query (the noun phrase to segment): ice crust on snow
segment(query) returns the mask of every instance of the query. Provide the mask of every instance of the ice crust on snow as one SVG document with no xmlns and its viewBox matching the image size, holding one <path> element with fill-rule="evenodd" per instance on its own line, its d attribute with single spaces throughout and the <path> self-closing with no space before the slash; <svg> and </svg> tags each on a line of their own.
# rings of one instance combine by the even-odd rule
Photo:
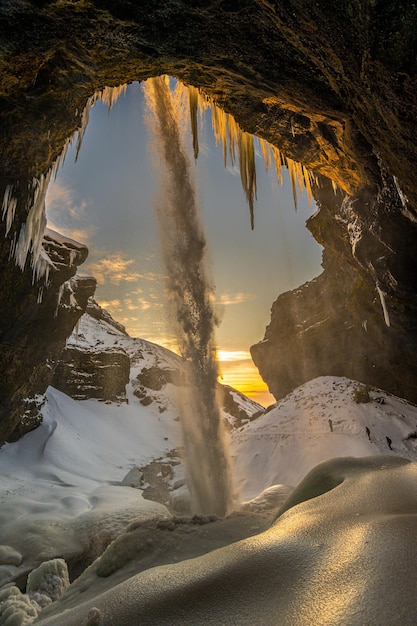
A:
<svg viewBox="0 0 417 626">
<path fill-rule="evenodd" d="M 22 593 L 17 586 L 11 585 L 0 589 L 0 626 L 24 626 L 32 623 L 42 610 L 60 597 L 69 585 L 68 569 L 64 560 L 58 558 L 43 563 L 28 575 L 26 593 Z"/>
</svg>

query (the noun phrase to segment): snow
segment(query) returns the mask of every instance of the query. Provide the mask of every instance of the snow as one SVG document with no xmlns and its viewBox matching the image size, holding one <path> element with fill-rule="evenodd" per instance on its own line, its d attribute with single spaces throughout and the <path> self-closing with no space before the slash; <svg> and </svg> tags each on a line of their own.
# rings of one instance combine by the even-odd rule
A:
<svg viewBox="0 0 417 626">
<path fill-rule="evenodd" d="M 86 249 L 85 245 L 58 232 L 48 227 L 44 229 L 44 238 L 46 237 L 51 239 L 62 246 L 69 248 L 73 248 L 77 250 L 81 250 Z"/>
<path fill-rule="evenodd" d="M 153 401 L 144 407 L 134 393 L 137 388 L 137 375 L 146 367 L 177 369 L 181 366 L 180 358 L 166 349 L 141 339 L 132 339 L 110 323 L 84 315 L 78 330 L 69 340 L 69 344 L 99 350 L 114 346 L 123 347 L 131 358 L 131 379 L 126 392 L 126 402 L 105 403 L 94 400 L 75 401 L 51 386 L 47 391 L 42 425 L 19 440 L 0 449 L 0 587 L 30 572 L 42 562 L 63 556 L 69 563 L 80 558 L 87 566 L 119 535 L 123 539 L 126 529 L 150 519 L 172 518 L 166 506 L 143 498 L 142 468 L 153 461 L 169 462 L 173 452 L 181 448 L 181 436 L 175 399 L 175 385 L 168 383 L 152 393 Z M 272 506 L 278 507 L 305 475 L 321 461 L 334 457 L 369 457 L 385 459 L 388 468 L 399 456 L 412 460 L 416 458 L 417 407 L 380 390 L 369 389 L 369 402 L 357 404 L 359 383 L 344 378 L 322 377 L 305 384 L 258 417 L 231 432 L 231 451 L 234 459 L 236 479 L 244 505 L 241 514 L 261 514 Z M 170 487 L 179 486 L 172 499 L 184 496 L 182 465 L 178 465 L 169 482 Z M 101 603 L 97 608 L 92 600 L 81 617 L 69 618 L 68 622 L 50 621 L 57 624 L 82 624 L 93 609 L 103 613 Z M 13 596 L 8 605 L 28 606 L 31 621 L 34 617 L 32 601 L 11 591 L 4 594 Z M 234 399 L 252 415 L 259 406 L 233 392 Z M 225 557 L 246 571 L 242 558 L 248 548 L 244 548 L 241 556 L 226 550 Z M 131 567 L 121 578 L 133 594 L 135 566 Z M 216 571 L 216 558 L 201 557 L 198 567 L 204 573 L 209 564 Z M 209 544 L 188 553 L 184 543 L 182 548 L 189 559 L 210 549 Z M 168 584 L 173 585 L 170 570 L 165 567 L 154 576 L 167 576 Z M 93 598 L 97 575 L 88 574 Z M 124 615 L 123 620 L 103 623 L 138 623 Z M 151 574 L 143 573 L 145 584 L 151 584 Z M 110 594 L 114 580 L 109 580 L 105 591 Z M 177 550 L 171 554 L 173 560 L 182 559 Z M 242 536 L 230 535 L 228 541 L 238 541 Z M 185 579 L 193 577 L 184 564 Z M 145 563 L 164 564 L 172 561 L 151 561 Z M 285 526 L 283 536 L 291 537 Z"/>
<path fill-rule="evenodd" d="M 58 599 L 69 585 L 68 567 L 63 559 L 54 559 L 43 563 L 28 575 L 26 594 L 22 594 L 17 586 L 11 585 L 0 590 L 0 626 L 21 626 L 32 623 L 34 618 L 47 606 Z"/>
<path fill-rule="evenodd" d="M 36 622 L 45 626 L 78 626 L 88 623 L 88 615 L 98 615 L 100 626 L 129 626 L 136 624 L 182 626 L 215 626 L 222 624 L 279 626 L 362 626 L 367 623 L 382 626 L 414 626 L 416 619 L 415 601 L 417 586 L 415 571 L 417 552 L 415 537 L 417 502 L 417 464 L 392 456 L 377 456 L 363 459 L 344 458 L 326 462 L 311 472 L 289 498 L 291 502 L 267 530 L 193 558 L 175 562 L 171 557 L 170 564 L 156 566 L 151 554 L 158 554 L 157 538 L 162 542 L 163 552 L 172 538 L 177 543 L 181 535 L 172 531 L 160 531 L 158 535 L 137 530 L 123 536 L 53 605 L 47 607 Z M 139 573 L 132 573 L 131 550 L 135 550 L 135 566 L 141 560 L 149 564 L 147 569 L 138 568 Z M 188 545 L 191 540 L 188 534 L 182 537 L 182 545 Z M 213 524 L 213 530 L 219 532 L 221 526 Z M 207 538 L 200 532 L 200 543 Z M 203 530 L 209 532 L 209 524 Z"/>
<path fill-rule="evenodd" d="M 338 456 L 349 456 L 360 457 L 379 454 L 397 454 L 410 459 L 417 459 L 417 447 L 415 439 L 406 440 L 407 436 L 417 430 L 417 408 L 403 400 L 377 389 L 370 391 L 370 402 L 357 404 L 354 398 L 356 388 L 361 386 L 356 382 L 345 378 L 321 377 L 305 384 L 291 393 L 274 408 L 234 433 L 233 450 L 240 489 L 245 499 L 253 498 L 267 486 L 277 484 L 297 485 L 306 473 L 321 461 Z M 386 437 L 391 438 L 393 451 L 389 449 Z M 367 435 L 366 427 L 370 429 L 370 440 Z"/>
</svg>

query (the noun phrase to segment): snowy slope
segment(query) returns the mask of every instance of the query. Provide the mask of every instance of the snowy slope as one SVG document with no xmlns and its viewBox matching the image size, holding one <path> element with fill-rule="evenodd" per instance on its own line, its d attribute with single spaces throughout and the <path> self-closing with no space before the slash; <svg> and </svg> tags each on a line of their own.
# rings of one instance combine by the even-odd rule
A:
<svg viewBox="0 0 417 626">
<path fill-rule="evenodd" d="M 370 403 L 355 403 L 355 390 L 364 386 L 345 378 L 321 377 L 305 384 L 291 393 L 273 408 L 253 422 L 236 431 L 233 436 L 233 447 L 237 474 L 240 478 L 240 488 L 245 498 L 253 497 L 268 485 L 279 484 L 297 485 L 304 475 L 318 463 L 329 458 L 341 456 L 362 456 L 382 454 L 396 454 L 412 460 L 417 459 L 417 440 L 409 435 L 417 432 L 417 408 L 405 401 L 380 390 L 369 391 Z M 387 436 L 391 441 L 392 450 L 388 447 Z M 370 431 L 369 438 L 366 429 Z"/>
<path fill-rule="evenodd" d="M 154 368 L 175 372 L 183 366 L 179 356 L 146 340 L 129 338 L 111 319 L 98 320 L 84 314 L 77 330 L 69 340 L 69 344 L 99 350 L 116 345 L 123 348 L 131 358 L 130 381 L 126 389 L 126 401 L 109 403 L 92 400 L 76 401 L 51 386 L 47 391 L 43 408 L 43 424 L 17 442 L 4 445 L 0 450 L 0 546 L 12 547 L 22 558 L 3 557 L 0 549 L 0 585 L 31 569 L 41 561 L 58 555 L 70 560 L 81 557 L 88 561 L 93 558 L 134 519 L 168 516 L 168 510 L 164 506 L 143 498 L 141 490 L 122 483 L 127 474 L 158 459 L 170 461 L 182 444 L 180 425 L 176 400 L 177 386 L 171 383 L 163 384 L 160 390 L 143 387 L 138 378 L 146 369 Z M 233 399 L 248 420 L 263 407 L 233 391 Z M 182 465 L 177 465 L 171 483 L 183 479 Z M 141 396 L 135 395 L 140 388 L 145 391 L 146 407 Z M 225 413 L 225 417 L 231 424 L 235 422 L 235 417 Z"/>
<path fill-rule="evenodd" d="M 91 350 L 99 350 L 116 347 L 124 349 L 131 359 L 131 381 L 128 387 L 128 398 L 131 391 L 138 391 L 138 387 L 146 387 L 146 378 L 139 376 L 143 370 L 156 368 L 163 371 L 178 372 L 180 376 L 186 378 L 186 369 L 181 358 L 170 350 L 143 339 L 131 337 L 117 327 L 118 326 L 107 312 L 103 311 L 106 317 L 110 322 L 103 318 L 98 320 L 87 314 L 82 315 L 77 328 L 68 340 L 68 345 Z M 219 390 L 224 389 L 229 398 L 224 399 L 225 406 L 224 417 L 232 427 L 240 423 L 239 413 L 243 413 L 247 421 L 264 411 L 263 407 L 238 391 L 227 386 L 219 385 Z M 151 388 L 146 391 L 146 397 L 156 403 L 162 411 L 168 409 L 176 411 L 176 385 L 168 383 L 160 389 Z"/>
<path fill-rule="evenodd" d="M 0 585 L 30 570 L 38 563 L 56 556 L 87 564 L 133 520 L 171 515 L 163 505 L 143 499 L 142 489 L 124 485 L 123 480 L 129 472 L 160 459 L 168 463 L 181 445 L 180 425 L 175 401 L 176 385 L 169 382 L 157 389 L 145 388 L 151 403 L 145 406 L 135 393 L 142 385 L 139 379 L 145 368 L 176 370 L 182 365 L 179 357 L 168 350 L 140 339 L 133 339 L 107 321 L 83 316 L 78 332 L 69 341 L 89 348 L 119 345 L 129 354 L 132 363 L 131 378 L 126 391 L 126 402 L 106 403 L 95 400 L 75 401 L 52 387 L 47 390 L 43 424 L 17 442 L 4 445 L 0 450 L 0 548 Z M 406 438 L 417 430 L 417 408 L 400 399 L 378 390 L 370 392 L 371 402 L 358 405 L 353 398 L 357 383 L 342 378 L 324 377 L 310 382 L 291 393 L 268 412 L 231 432 L 231 448 L 235 463 L 236 480 L 243 500 L 248 500 L 274 484 L 296 485 L 306 472 L 322 460 L 336 456 L 358 456 L 396 454 L 412 459 L 416 458 L 416 438 Z M 251 418 L 259 406 L 233 391 L 234 398 Z M 182 477 L 180 464 L 168 481 L 169 488 Z M 389 449 L 386 437 L 390 438 L 393 450 Z"/>
</svg>

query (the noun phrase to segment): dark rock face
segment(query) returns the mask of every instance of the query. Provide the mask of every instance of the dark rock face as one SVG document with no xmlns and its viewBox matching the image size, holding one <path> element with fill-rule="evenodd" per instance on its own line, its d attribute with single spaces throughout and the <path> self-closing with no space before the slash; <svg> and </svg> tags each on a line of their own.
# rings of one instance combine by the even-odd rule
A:
<svg viewBox="0 0 417 626">
<path fill-rule="evenodd" d="M 325 258 L 325 272 L 318 284 L 327 295 L 335 289 L 338 297 L 345 298 L 347 317 L 341 313 L 343 306 L 331 307 L 331 320 L 321 325 L 323 336 L 314 345 L 324 345 L 329 324 L 341 334 L 349 324 L 369 319 L 368 340 L 357 331 L 355 345 L 362 345 L 358 360 L 371 362 L 366 378 L 378 356 L 380 369 L 385 367 L 384 382 L 396 364 L 396 392 L 410 398 L 410 380 L 415 377 L 417 284 L 416 271 L 417 186 L 415 176 L 417 157 L 417 54 L 417 6 L 413 3 L 360 0 L 289 0 L 266 2 L 259 0 L 166 0 L 160 2 L 40 0 L 2 1 L 0 11 L 0 199 L 13 192 L 15 220 L 11 225 L 0 223 L 0 265 L 4 277 L 0 297 L 0 339 L 2 343 L 1 377 L 2 423 L 9 421 L 10 400 L 25 397 L 25 381 L 41 358 L 51 358 L 46 347 L 42 352 L 29 346 L 37 327 L 28 320 L 41 318 L 45 345 L 55 323 L 47 312 L 35 304 L 39 285 L 32 286 L 32 271 L 20 272 L 9 259 L 10 248 L 31 213 L 38 183 L 60 155 L 67 139 L 82 125 L 83 107 L 96 90 L 166 72 L 202 89 L 235 117 L 244 129 L 267 139 L 290 157 L 305 164 L 318 176 L 332 178 L 351 199 L 336 205 L 315 188 L 321 208 L 314 232 L 332 253 Z M 257 362 L 273 389 L 287 388 L 290 382 L 273 382 L 272 349 L 255 348 Z M 308 349 L 308 371 L 315 375 L 323 368 L 318 349 Z M 385 296 L 391 324 L 387 331 L 381 315 L 381 304 L 375 296 L 375 284 Z M 276 304 L 267 340 L 280 336 L 276 320 L 280 315 Z M 356 304 L 366 308 L 360 313 L 349 301 L 357 283 L 363 286 Z M 10 424 L 0 426 L 0 442 L 10 430 Z M 399 345 L 405 346 L 406 359 L 398 362 Z M 15 378 L 22 364 L 27 376 L 20 381 Z M 352 368 L 346 365 L 340 373 L 350 374 Z M 279 341 L 274 339 L 276 352 L 281 350 Z M 293 327 L 294 343 L 300 339 Z M 324 308 L 318 317 L 326 319 Z"/>
<path fill-rule="evenodd" d="M 220 389 L 222 394 L 222 400 L 221 404 L 223 409 L 233 418 L 233 427 L 238 428 L 246 423 L 255 419 L 264 413 L 263 407 L 259 406 L 259 410 L 252 413 L 245 411 L 242 406 L 245 399 L 243 394 L 227 385 L 221 385 Z M 237 402 L 237 398 L 241 399 L 241 403 Z"/>
<path fill-rule="evenodd" d="M 55 370 L 52 382 L 53 386 L 76 400 L 83 400 L 92 398 L 107 401 L 116 401 L 125 399 L 126 385 L 129 381 L 130 369 L 130 358 L 122 348 L 109 348 L 100 351 L 96 350 L 92 351 L 72 345 L 65 348 Z"/>
<path fill-rule="evenodd" d="M 175 369 L 162 368 L 155 366 L 147 368 L 143 368 L 137 377 L 139 384 L 152 390 L 160 390 L 168 383 L 178 386 L 183 386 L 187 384 L 187 378 L 185 372 L 179 369 L 173 370 Z"/>
<path fill-rule="evenodd" d="M 63 349 L 67 338 L 86 307 L 88 298 L 95 292 L 96 279 L 74 277 L 78 265 L 84 261 L 87 255 L 87 247 L 68 240 L 63 241 L 58 235 L 56 240 L 50 230 L 46 235 L 43 244 L 44 249 L 52 260 L 54 265 L 51 269 L 48 288 L 43 289 L 41 301 L 38 301 L 40 285 L 32 282 L 32 270 L 22 271 L 10 262 L 3 273 L 4 287 L 2 291 L 3 316 L 0 327 L 0 443 L 14 438 L 28 429 L 22 429 L 20 421 L 27 421 L 26 411 L 32 413 L 33 397 L 37 394 L 43 394 L 50 382 L 55 364 Z"/>
<path fill-rule="evenodd" d="M 252 358 L 276 399 L 281 398 L 296 387 L 313 378 L 323 375 L 346 376 L 370 385 L 374 385 L 416 402 L 417 341 L 416 310 L 412 295 L 408 298 L 409 288 L 401 281 L 406 267 L 415 267 L 411 259 L 401 260 L 402 255 L 413 255 L 410 235 L 410 246 L 398 249 L 382 244 L 371 228 L 366 227 L 359 211 L 363 209 L 363 200 L 348 200 L 324 187 L 316 191 L 320 209 L 306 224 L 314 236 L 325 248 L 323 256 L 324 271 L 319 277 L 295 290 L 280 295 L 272 306 L 270 323 L 261 342 L 251 347 Z M 378 266 L 384 268 L 385 282 L 379 282 Z M 398 303 L 398 295 L 402 292 L 403 304 Z M 348 253 L 353 247 L 353 256 Z"/>
</svg>

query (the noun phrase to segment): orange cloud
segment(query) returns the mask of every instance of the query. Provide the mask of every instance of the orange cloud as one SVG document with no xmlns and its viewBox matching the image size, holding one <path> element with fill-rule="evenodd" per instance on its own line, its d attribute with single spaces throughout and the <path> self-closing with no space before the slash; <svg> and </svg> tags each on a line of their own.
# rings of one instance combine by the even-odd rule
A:
<svg viewBox="0 0 417 626">
<path fill-rule="evenodd" d="M 110 283 L 114 285 L 118 285 L 122 282 L 135 282 L 143 276 L 139 273 L 131 270 L 131 266 L 135 263 L 135 260 L 126 258 L 122 253 L 114 253 L 95 262 L 91 262 L 87 264 L 88 270 L 96 278 L 99 285 Z"/>
<path fill-rule="evenodd" d="M 122 311 L 121 301 L 118 299 L 115 299 L 111 300 L 101 300 L 99 301 L 99 305 L 106 310 L 113 314 L 117 313 Z"/>
<path fill-rule="evenodd" d="M 236 293 L 225 293 L 220 295 L 216 302 L 217 304 L 228 305 L 237 305 L 247 301 L 255 299 L 255 295 L 247 292 L 238 292 Z"/>
</svg>

